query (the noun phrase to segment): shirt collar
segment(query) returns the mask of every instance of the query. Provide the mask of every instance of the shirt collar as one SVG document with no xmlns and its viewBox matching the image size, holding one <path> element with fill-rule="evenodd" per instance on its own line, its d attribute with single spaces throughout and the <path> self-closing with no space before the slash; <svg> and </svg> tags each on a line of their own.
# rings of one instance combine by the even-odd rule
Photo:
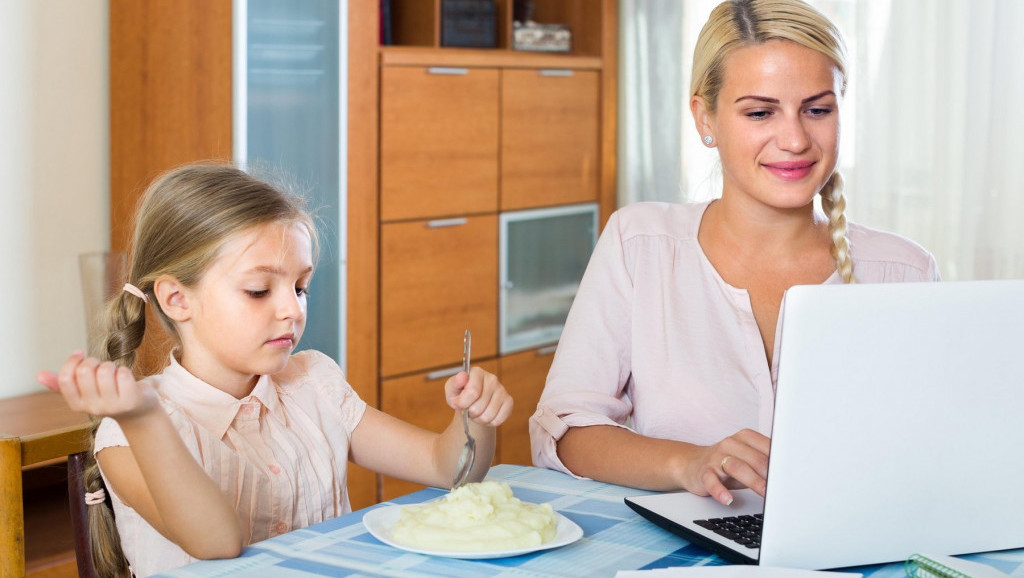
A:
<svg viewBox="0 0 1024 578">
<path fill-rule="evenodd" d="M 260 376 L 251 393 L 240 400 L 194 376 L 178 362 L 174 352 L 171 352 L 169 365 L 164 369 L 164 378 L 160 383 L 159 390 L 161 395 L 181 407 L 183 411 L 201 426 L 220 438 L 224 436 L 245 403 L 257 400 L 266 408 L 269 415 L 276 416 L 281 403 L 274 381 L 267 375 Z"/>
</svg>

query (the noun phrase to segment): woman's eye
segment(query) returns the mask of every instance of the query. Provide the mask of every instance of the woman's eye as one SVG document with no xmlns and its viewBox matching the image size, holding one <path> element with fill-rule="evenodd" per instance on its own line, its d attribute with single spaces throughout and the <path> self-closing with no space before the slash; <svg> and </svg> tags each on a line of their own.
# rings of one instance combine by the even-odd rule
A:
<svg viewBox="0 0 1024 578">
<path fill-rule="evenodd" d="M 761 111 L 752 111 L 747 113 L 746 116 L 754 120 L 762 120 L 768 118 L 772 112 L 763 110 Z"/>
<path fill-rule="evenodd" d="M 260 298 L 264 297 L 269 294 L 269 290 L 246 290 L 245 293 L 249 296 L 253 298 Z"/>
<path fill-rule="evenodd" d="M 309 292 L 307 287 L 296 287 L 295 291 L 297 296 L 308 296 Z"/>
<path fill-rule="evenodd" d="M 832 109 L 828 107 L 816 107 L 808 109 L 808 113 L 812 116 L 818 117 L 822 117 L 831 114 Z"/>
</svg>

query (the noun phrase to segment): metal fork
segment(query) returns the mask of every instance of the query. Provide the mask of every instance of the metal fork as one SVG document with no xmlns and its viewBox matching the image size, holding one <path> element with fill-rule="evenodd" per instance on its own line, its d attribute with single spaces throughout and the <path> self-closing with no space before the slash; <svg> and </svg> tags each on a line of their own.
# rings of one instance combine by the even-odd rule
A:
<svg viewBox="0 0 1024 578">
<path fill-rule="evenodd" d="M 470 433 L 469 424 L 469 409 L 462 410 L 463 416 L 464 429 L 467 440 L 462 449 L 460 454 L 452 487 L 454 489 L 464 485 L 472 469 L 475 459 L 475 440 Z M 471 332 L 467 329 L 464 334 L 463 369 L 468 375 L 470 370 Z"/>
</svg>

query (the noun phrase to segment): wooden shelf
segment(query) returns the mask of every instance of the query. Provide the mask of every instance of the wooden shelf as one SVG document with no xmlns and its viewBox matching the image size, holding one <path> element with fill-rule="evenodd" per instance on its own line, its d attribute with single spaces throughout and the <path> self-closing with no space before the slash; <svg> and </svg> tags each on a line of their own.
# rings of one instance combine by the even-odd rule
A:
<svg viewBox="0 0 1024 578">
<path fill-rule="evenodd" d="M 601 70 L 603 63 L 601 57 L 566 54 L 523 51 L 500 49 L 441 48 L 410 46 L 385 46 L 380 48 L 380 63 L 384 66 L 448 66 L 514 68 L 567 68 L 583 70 Z"/>
</svg>

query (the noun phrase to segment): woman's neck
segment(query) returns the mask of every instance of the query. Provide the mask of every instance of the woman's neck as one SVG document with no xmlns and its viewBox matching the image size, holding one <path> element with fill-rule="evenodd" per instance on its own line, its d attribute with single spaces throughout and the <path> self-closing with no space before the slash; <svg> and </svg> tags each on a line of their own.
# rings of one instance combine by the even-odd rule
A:
<svg viewBox="0 0 1024 578">
<path fill-rule="evenodd" d="M 759 261 L 770 255 L 778 258 L 804 254 L 808 250 L 828 244 L 828 225 L 826 217 L 810 203 L 802 207 L 790 209 L 777 209 L 754 201 L 742 202 L 725 196 L 709 204 L 700 223 L 699 238 L 702 245 L 706 242 L 714 243 L 740 259 L 746 256 L 755 256 Z"/>
</svg>

